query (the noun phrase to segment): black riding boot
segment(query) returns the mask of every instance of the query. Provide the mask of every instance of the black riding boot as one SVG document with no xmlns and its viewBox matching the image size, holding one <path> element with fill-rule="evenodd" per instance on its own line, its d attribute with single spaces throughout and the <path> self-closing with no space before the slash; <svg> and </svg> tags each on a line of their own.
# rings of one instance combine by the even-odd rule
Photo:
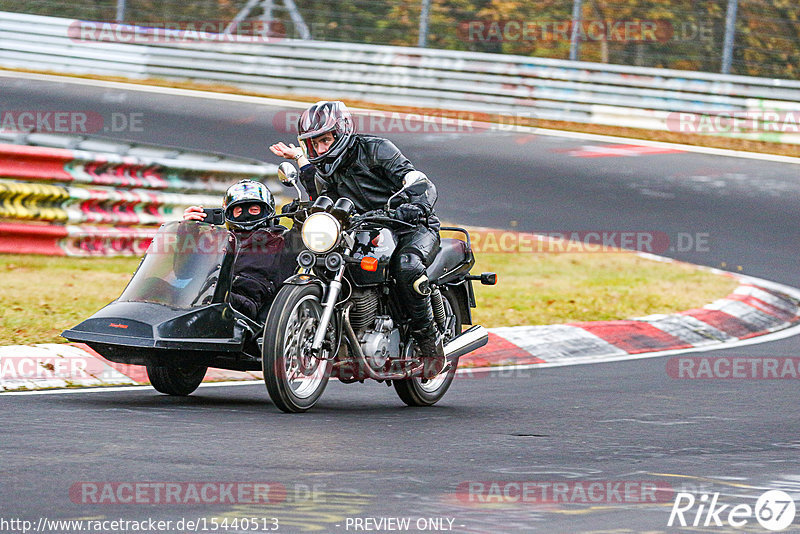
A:
<svg viewBox="0 0 800 534">
<path fill-rule="evenodd" d="M 424 366 L 423 373 L 423 378 L 432 378 L 444 369 L 445 359 L 443 344 L 443 338 L 435 327 L 432 308 L 428 297 L 416 298 L 411 306 L 412 320 L 412 329 L 411 333 L 414 339 Z"/>
</svg>

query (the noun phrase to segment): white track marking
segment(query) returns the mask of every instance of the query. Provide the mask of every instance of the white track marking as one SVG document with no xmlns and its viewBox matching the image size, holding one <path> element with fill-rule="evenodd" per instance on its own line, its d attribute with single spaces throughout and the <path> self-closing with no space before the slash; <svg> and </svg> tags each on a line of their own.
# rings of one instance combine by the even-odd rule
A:
<svg viewBox="0 0 800 534">
<path fill-rule="evenodd" d="M 136 390 L 141 391 L 150 390 L 148 391 L 155 392 L 152 386 L 145 384 L 134 386 L 119 386 L 79 388 L 75 389 L 57 389 L 41 390 L 0 392 L 0 398 L 7 396 L 36 395 L 80 394 L 81 393 L 98 393 L 111 392 L 132 391 Z M 199 388 L 236 386 L 257 385 L 261 380 L 241 380 L 235 381 L 212 382 L 202 383 Z M 159 393 L 157 396 L 170 397 Z"/>
</svg>

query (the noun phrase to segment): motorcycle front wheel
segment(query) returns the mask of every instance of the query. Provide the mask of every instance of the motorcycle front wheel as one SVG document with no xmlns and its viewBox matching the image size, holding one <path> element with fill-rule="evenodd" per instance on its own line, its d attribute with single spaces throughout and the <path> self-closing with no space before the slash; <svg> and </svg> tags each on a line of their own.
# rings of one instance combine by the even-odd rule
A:
<svg viewBox="0 0 800 534">
<path fill-rule="evenodd" d="M 440 400 L 448 390 L 454 378 L 458 364 L 457 360 L 445 365 L 444 370 L 434 377 L 429 379 L 417 377 L 404 380 L 394 380 L 393 384 L 397 394 L 404 403 L 409 406 L 431 406 Z M 442 291 L 443 302 L 446 317 L 455 317 L 450 331 L 445 332 L 445 344 L 462 332 L 462 325 L 460 311 L 455 295 L 448 291 Z"/>
<path fill-rule="evenodd" d="M 329 378 L 329 362 L 314 357 L 311 352 L 311 347 L 322 313 L 321 296 L 322 292 L 319 286 L 313 284 L 300 286 L 286 285 L 278 293 L 270 309 L 265 326 L 262 360 L 262 368 L 267 389 L 271 399 L 280 410 L 289 413 L 303 412 L 313 407 L 324 391 Z"/>
</svg>

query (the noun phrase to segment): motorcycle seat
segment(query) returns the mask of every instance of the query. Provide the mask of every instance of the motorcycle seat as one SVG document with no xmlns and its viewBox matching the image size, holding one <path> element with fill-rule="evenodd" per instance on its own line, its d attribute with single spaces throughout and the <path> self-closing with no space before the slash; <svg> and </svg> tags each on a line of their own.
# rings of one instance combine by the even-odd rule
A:
<svg viewBox="0 0 800 534">
<path fill-rule="evenodd" d="M 465 241 L 453 238 L 442 238 L 441 243 L 440 250 L 426 271 L 428 278 L 435 283 L 443 276 L 452 272 L 462 265 L 467 264 L 468 260 L 467 250 Z"/>
</svg>

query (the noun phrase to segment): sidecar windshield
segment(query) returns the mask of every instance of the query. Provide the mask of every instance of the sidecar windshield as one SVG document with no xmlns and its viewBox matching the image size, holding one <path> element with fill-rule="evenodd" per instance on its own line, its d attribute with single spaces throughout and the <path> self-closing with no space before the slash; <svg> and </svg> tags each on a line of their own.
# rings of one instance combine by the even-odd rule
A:
<svg viewBox="0 0 800 534">
<path fill-rule="evenodd" d="M 150 245 L 142 262 L 118 301 L 153 302 L 176 308 L 188 308 L 221 302 L 230 285 L 230 270 L 235 254 L 235 237 L 225 227 L 191 221 L 165 223 L 159 230 Z"/>
</svg>

